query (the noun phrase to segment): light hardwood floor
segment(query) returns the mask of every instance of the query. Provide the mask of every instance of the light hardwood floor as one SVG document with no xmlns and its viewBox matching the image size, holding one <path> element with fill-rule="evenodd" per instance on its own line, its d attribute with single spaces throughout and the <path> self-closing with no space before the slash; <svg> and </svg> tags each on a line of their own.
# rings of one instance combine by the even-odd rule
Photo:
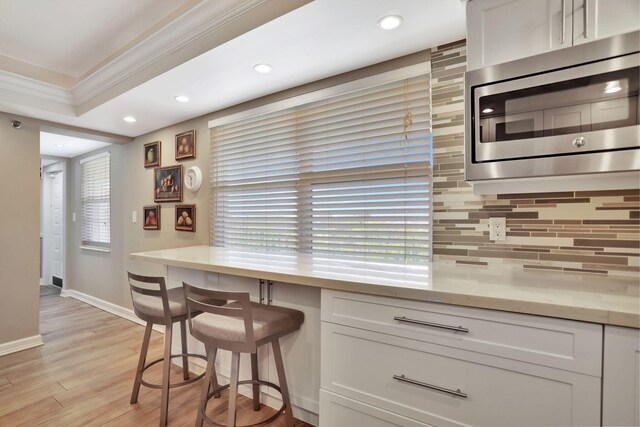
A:
<svg viewBox="0 0 640 427">
<path fill-rule="evenodd" d="M 118 426 L 157 426 L 159 422 L 160 391 L 142 387 L 138 403 L 131 406 L 129 401 L 139 351 L 144 331 L 143 327 L 73 299 L 50 295 L 41 296 L 41 334 L 46 345 L 0 357 L 0 426 Z M 170 390 L 169 426 L 194 426 L 201 382 Z M 259 412 L 253 412 L 250 400 L 240 395 L 238 403 L 238 424 L 250 424 L 266 418 L 274 412 L 271 408 L 263 406 Z M 220 399 L 213 399 L 209 405 L 208 415 L 218 422 L 224 423 L 227 398 L 226 390 Z M 155 360 L 162 355 L 163 335 L 153 331 L 147 360 Z M 161 375 L 159 363 L 144 374 L 147 381 L 159 383 Z M 172 381 L 181 381 L 181 370 L 174 365 Z M 271 425 L 284 427 L 284 418 L 280 417 Z M 310 425 L 296 420 L 297 427 Z"/>
</svg>

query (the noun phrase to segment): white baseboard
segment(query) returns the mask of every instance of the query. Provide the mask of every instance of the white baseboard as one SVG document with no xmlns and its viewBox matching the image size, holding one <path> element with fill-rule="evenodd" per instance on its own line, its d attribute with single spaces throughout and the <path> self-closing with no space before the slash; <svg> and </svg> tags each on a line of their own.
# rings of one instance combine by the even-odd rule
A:
<svg viewBox="0 0 640 427">
<path fill-rule="evenodd" d="M 146 322 L 136 316 L 132 309 L 128 309 L 123 307 L 95 297 L 75 290 L 68 290 L 64 289 L 60 292 L 62 297 L 70 297 L 86 303 L 102 310 L 118 316 L 125 319 L 144 326 Z M 156 332 L 164 333 L 164 328 L 159 325 L 154 325 L 153 328 Z"/>
<path fill-rule="evenodd" d="M 44 344 L 44 343 L 40 334 L 33 336 L 9 342 L 0 344 L 0 356 L 1 356 L 21 351 L 31 348 L 39 346 Z"/>
</svg>

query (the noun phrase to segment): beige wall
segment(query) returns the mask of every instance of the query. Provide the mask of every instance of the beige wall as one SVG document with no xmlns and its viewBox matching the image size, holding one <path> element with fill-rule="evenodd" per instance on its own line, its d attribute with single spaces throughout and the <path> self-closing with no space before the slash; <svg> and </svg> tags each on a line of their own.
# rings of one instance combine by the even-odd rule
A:
<svg viewBox="0 0 640 427">
<path fill-rule="evenodd" d="M 131 308 L 130 296 L 126 276 L 127 270 L 140 274 L 164 275 L 166 270 L 162 266 L 130 261 L 129 254 L 133 252 L 178 247 L 209 244 L 210 210 L 209 160 L 210 150 L 210 134 L 207 122 L 212 119 L 343 83 L 429 60 L 429 50 L 417 53 L 304 85 L 247 102 L 137 137 L 132 143 L 111 147 L 112 189 L 111 224 L 112 238 L 112 252 L 106 254 L 79 249 L 80 241 L 79 222 L 70 225 L 73 230 L 73 256 L 70 261 L 72 272 L 69 288 L 120 306 Z M 153 204 L 153 168 L 145 169 L 143 165 L 143 145 L 154 141 L 161 141 L 162 166 L 182 164 L 184 170 L 193 165 L 199 166 L 203 173 L 203 185 L 196 194 L 184 189 L 183 203 L 197 205 L 196 233 L 174 230 L 173 217 L 176 203 L 161 203 L 161 231 L 143 231 L 143 206 Z M 175 158 L 174 138 L 176 134 L 195 128 L 197 136 L 197 156 L 196 160 L 177 162 Z M 73 199 L 71 211 L 79 212 L 79 158 L 72 161 Z M 131 221 L 132 210 L 137 210 L 138 221 L 135 225 Z"/>
<path fill-rule="evenodd" d="M 38 315 L 39 275 L 39 197 L 40 191 L 39 168 L 39 128 L 36 121 L 22 118 L 23 126 L 18 130 L 11 128 L 10 121 L 13 117 L 0 112 L 0 158 L 2 162 L 0 169 L 0 197 L 2 207 L 0 213 L 0 344 L 39 334 Z"/>
</svg>

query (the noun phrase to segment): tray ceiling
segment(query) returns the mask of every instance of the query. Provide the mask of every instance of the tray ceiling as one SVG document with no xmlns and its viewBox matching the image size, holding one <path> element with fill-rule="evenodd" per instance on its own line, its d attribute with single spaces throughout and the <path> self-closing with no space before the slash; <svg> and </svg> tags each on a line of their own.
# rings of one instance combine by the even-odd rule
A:
<svg viewBox="0 0 640 427">
<path fill-rule="evenodd" d="M 458 0 L 255 0 L 74 0 L 0 0 L 0 70 L 0 110 L 72 125 L 129 136 L 135 136 L 245 101 L 302 84 L 464 38 L 465 34 L 464 3 Z M 69 25 L 61 35 L 55 32 L 58 25 L 40 25 L 47 17 L 64 15 L 63 11 L 85 3 L 93 4 L 84 19 L 75 11 L 61 20 Z M 383 31 L 376 25 L 381 16 L 396 14 L 404 18 L 403 25 L 394 31 Z M 12 23 L 10 29 L 5 28 L 7 13 L 15 5 L 20 14 L 29 16 L 30 23 L 24 28 Z M 264 75 L 253 72 L 256 63 L 268 63 L 274 67 L 273 73 Z M 8 31 L 21 31 L 29 36 L 24 40 L 13 33 L 7 47 L 4 42 Z M 56 45 L 68 38 L 74 39 L 68 47 L 45 48 L 54 40 Z M 192 100 L 185 104 L 176 103 L 174 96 L 183 94 Z M 136 117 L 136 123 L 125 123 L 122 118 L 129 115 Z M 74 25 L 73 20 L 94 21 L 91 25 Z M 15 61 L 31 64 L 33 68 L 16 66 Z M 122 17 L 107 7 L 107 3 L 123 13 Z M 112 22 L 99 30 L 96 22 Z M 62 78 L 58 84 L 52 84 L 51 78 Z M 46 34 L 35 35 L 39 27 Z M 46 33 L 54 34 L 49 42 Z M 10 56 L 13 62 L 1 60 Z"/>
</svg>

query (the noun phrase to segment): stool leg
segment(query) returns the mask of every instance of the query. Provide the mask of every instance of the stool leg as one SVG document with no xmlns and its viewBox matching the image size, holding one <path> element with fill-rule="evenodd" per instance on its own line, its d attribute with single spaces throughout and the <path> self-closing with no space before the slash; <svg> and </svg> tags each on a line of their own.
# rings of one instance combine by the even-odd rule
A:
<svg viewBox="0 0 640 427">
<path fill-rule="evenodd" d="M 215 378 L 215 364 L 216 350 L 215 348 L 207 347 L 206 354 L 207 352 L 207 365 L 201 391 L 200 404 L 198 408 L 198 413 L 196 421 L 196 427 L 203 427 L 203 414 L 206 409 L 206 404 L 208 395 L 211 389 L 212 384 L 216 384 L 213 386 L 217 389 L 217 381 Z"/>
<path fill-rule="evenodd" d="M 239 371 L 240 353 L 238 352 L 232 352 L 231 372 L 230 379 L 229 397 L 228 418 L 227 427 L 236 427 L 236 405 L 238 386 L 238 377 Z"/>
<path fill-rule="evenodd" d="M 214 364 L 212 368 L 212 373 L 210 381 L 210 385 L 211 385 L 213 389 L 215 389 L 219 388 L 219 385 L 217 379 L 217 373 L 215 367 L 215 362 L 217 355 L 217 348 L 212 347 L 211 352 L 212 350 L 212 357 L 214 361 Z M 220 398 L 221 396 L 220 392 L 219 392 L 214 395 L 215 398 Z"/>
<path fill-rule="evenodd" d="M 251 360 L 252 380 L 259 380 L 258 361 L 258 357 L 257 353 L 251 353 Z M 253 411 L 260 411 L 260 399 L 259 384 L 253 384 Z"/>
<path fill-rule="evenodd" d="M 163 427 L 167 425 L 168 415 L 169 390 L 170 380 L 171 355 L 172 335 L 172 324 L 166 326 L 165 331 L 165 344 L 163 366 L 162 392 L 161 401 L 161 407 L 160 426 Z"/>
<path fill-rule="evenodd" d="M 281 350 L 278 339 L 271 342 L 273 349 L 274 359 L 276 366 L 283 402 L 286 406 L 284 415 L 285 415 L 286 426 L 290 427 L 294 426 L 294 419 L 292 413 L 292 407 L 288 387 L 287 385 L 284 367 Z"/>
<path fill-rule="evenodd" d="M 137 402 L 144 368 L 145 366 L 152 329 L 152 323 L 148 322 L 145 331 L 142 345 L 139 358 L 139 362 L 137 368 L 130 403 L 133 404 Z"/>
<path fill-rule="evenodd" d="M 186 320 L 180 321 L 181 336 L 182 352 L 185 355 L 182 357 L 183 371 L 183 379 L 188 381 L 189 377 L 189 367 L 188 356 L 186 356 L 187 352 L 187 345 L 186 324 Z"/>
</svg>

